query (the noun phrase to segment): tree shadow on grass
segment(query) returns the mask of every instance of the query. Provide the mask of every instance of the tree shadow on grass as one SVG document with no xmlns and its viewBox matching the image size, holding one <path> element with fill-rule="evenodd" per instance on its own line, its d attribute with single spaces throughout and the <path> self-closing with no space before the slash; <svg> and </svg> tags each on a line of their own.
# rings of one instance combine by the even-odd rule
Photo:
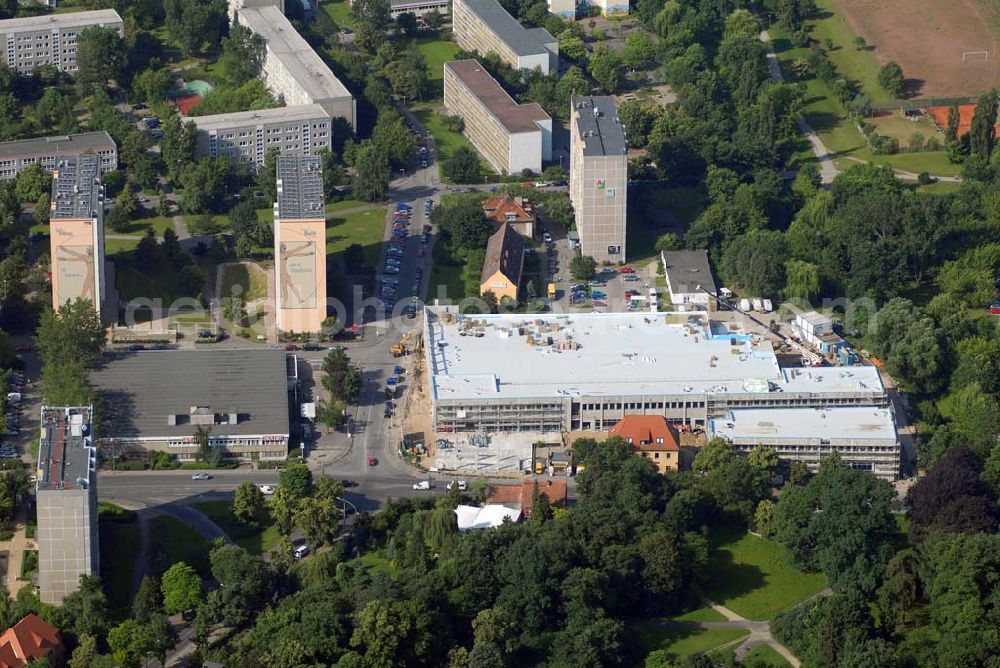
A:
<svg viewBox="0 0 1000 668">
<path fill-rule="evenodd" d="M 735 563 L 731 553 L 716 549 L 710 560 L 711 578 L 706 588 L 706 596 L 716 602 L 724 604 L 728 600 L 740 597 L 766 585 L 763 572 L 757 566 Z"/>
</svg>

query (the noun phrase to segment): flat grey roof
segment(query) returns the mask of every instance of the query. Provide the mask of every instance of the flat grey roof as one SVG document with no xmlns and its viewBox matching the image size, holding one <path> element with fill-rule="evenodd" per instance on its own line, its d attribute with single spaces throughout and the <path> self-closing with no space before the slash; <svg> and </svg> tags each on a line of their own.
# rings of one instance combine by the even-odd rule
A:
<svg viewBox="0 0 1000 668">
<path fill-rule="evenodd" d="M 0 20 L 0 34 L 5 33 L 47 30 L 57 28 L 63 29 L 113 23 L 123 23 L 123 19 L 113 8 L 93 11 L 75 12 L 60 14 L 48 14 L 40 16 Z"/>
<path fill-rule="evenodd" d="M 600 396 L 765 394 L 777 392 L 882 394 L 883 389 L 875 367 L 815 368 L 780 368 L 771 344 L 761 336 L 731 331 L 720 323 L 712 323 L 705 312 L 665 313 L 609 313 L 535 316 L 506 314 L 457 316 L 427 307 L 426 348 L 434 395 L 437 400 L 547 398 Z"/>
<path fill-rule="evenodd" d="M 550 52 L 544 44 L 557 42 L 548 31 L 540 28 L 530 30 L 525 28 L 516 20 L 495 0 L 461 0 L 507 44 L 518 56 L 526 56 Z"/>
<path fill-rule="evenodd" d="M 279 350 L 235 350 L 178 350 L 106 353 L 103 357 L 101 366 L 91 373 L 91 382 L 106 407 L 101 436 L 112 438 L 156 438 L 192 436 L 196 428 L 187 420 L 172 426 L 167 422 L 170 415 L 188 415 L 192 407 L 205 407 L 217 414 L 239 413 L 237 424 L 214 424 L 211 431 L 215 435 L 289 435 L 289 413 L 285 353 Z"/>
<path fill-rule="evenodd" d="M 53 173 L 51 207 L 51 218 L 76 220 L 96 218 L 103 221 L 103 195 L 99 180 L 100 165 L 99 159 L 93 155 L 62 157 L 55 166 Z"/>
<path fill-rule="evenodd" d="M 829 440 L 833 446 L 839 441 L 886 441 L 893 444 L 897 439 L 896 427 L 890 410 L 886 408 L 864 407 L 838 407 L 834 408 L 780 408 L 731 410 L 723 417 L 709 420 L 709 437 L 719 436 L 736 442 L 762 442 L 767 443 L 784 441 L 805 444 L 822 440 Z"/>
<path fill-rule="evenodd" d="M 325 219 L 323 183 L 320 157 L 315 156 L 278 156 L 276 164 L 277 186 L 277 206 L 275 213 L 275 220 L 290 220 Z"/>
<path fill-rule="evenodd" d="M 41 422 L 36 489 L 46 491 L 85 489 L 91 481 L 91 456 L 96 457 L 96 451 L 92 449 L 92 435 L 91 430 L 92 406 L 72 407 L 55 407 L 43 406 L 41 410 Z"/>
<path fill-rule="evenodd" d="M 6 160 L 36 156 L 47 156 L 78 155 L 88 151 L 115 149 L 116 145 L 110 135 L 104 131 L 26 139 L 8 142 L 0 143 L 0 160 Z"/>
<path fill-rule="evenodd" d="M 258 9 L 239 9 L 239 17 L 248 27 L 267 41 L 267 48 L 279 59 L 299 85 L 316 101 L 340 98 L 350 98 L 351 94 L 342 83 L 295 29 L 279 8 L 271 6 Z"/>
<path fill-rule="evenodd" d="M 617 106 L 613 97 L 607 96 L 572 96 L 571 103 L 574 108 L 574 113 L 578 114 L 577 129 L 585 144 L 584 155 L 591 156 L 612 156 L 625 155 L 627 148 L 624 129 L 618 118 Z"/>
<path fill-rule="evenodd" d="M 476 59 L 461 60 L 446 62 L 443 67 L 452 71 L 485 107 L 504 127 L 511 134 L 540 131 L 539 121 L 552 120 L 538 103 L 518 104 Z"/>
<path fill-rule="evenodd" d="M 201 116 L 184 117 L 184 121 L 193 121 L 200 131 L 225 130 L 247 126 L 288 122 L 317 121 L 330 121 L 330 115 L 318 104 L 309 104 L 239 112 Z"/>
<path fill-rule="evenodd" d="M 712 273 L 707 250 L 681 250 L 677 251 L 663 251 L 662 256 L 666 275 L 671 291 L 675 293 L 689 293 L 702 292 L 696 287 L 698 286 L 716 295 L 716 286 Z"/>
</svg>

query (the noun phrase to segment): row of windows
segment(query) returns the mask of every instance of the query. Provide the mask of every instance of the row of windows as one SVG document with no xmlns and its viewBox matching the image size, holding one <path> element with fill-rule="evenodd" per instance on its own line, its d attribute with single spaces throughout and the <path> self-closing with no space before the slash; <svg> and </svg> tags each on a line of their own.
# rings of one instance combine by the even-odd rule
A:
<svg viewBox="0 0 1000 668">
<path fill-rule="evenodd" d="M 586 403 L 580 405 L 580 409 L 586 411 L 613 410 L 656 410 L 690 408 L 705 408 L 706 401 L 694 401 L 690 402 L 676 401 L 670 402 L 644 402 L 598 403 Z"/>
</svg>

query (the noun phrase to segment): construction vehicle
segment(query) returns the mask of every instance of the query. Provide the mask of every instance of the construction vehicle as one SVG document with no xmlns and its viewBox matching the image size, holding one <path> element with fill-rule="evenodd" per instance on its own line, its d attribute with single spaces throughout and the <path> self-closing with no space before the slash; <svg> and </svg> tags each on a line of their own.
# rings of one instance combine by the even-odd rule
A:
<svg viewBox="0 0 1000 668">
<path fill-rule="evenodd" d="M 556 299 L 556 287 L 555 283 L 549 283 L 547 288 L 548 298 L 551 299 Z"/>
<path fill-rule="evenodd" d="M 408 345 L 410 340 L 413 336 L 413 332 L 407 332 L 396 345 L 390 348 L 390 353 L 395 357 L 400 357 L 406 355 L 410 352 Z"/>
</svg>

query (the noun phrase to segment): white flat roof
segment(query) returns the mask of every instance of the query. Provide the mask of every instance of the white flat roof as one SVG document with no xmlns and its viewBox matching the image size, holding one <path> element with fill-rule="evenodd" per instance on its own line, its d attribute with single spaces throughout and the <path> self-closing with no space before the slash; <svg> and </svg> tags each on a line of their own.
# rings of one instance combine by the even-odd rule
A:
<svg viewBox="0 0 1000 668">
<path fill-rule="evenodd" d="M 709 437 L 721 437 L 738 442 L 804 441 L 829 440 L 834 444 L 838 441 L 857 440 L 883 440 L 891 443 L 897 440 L 895 424 L 889 409 L 870 407 L 838 407 L 834 408 L 801 408 L 741 409 L 729 411 L 725 417 L 710 419 L 709 424 Z"/>
<path fill-rule="evenodd" d="M 28 31 L 35 31 L 59 28 L 64 29 L 76 27 L 84 27 L 101 24 L 122 23 L 123 19 L 114 9 L 104 9 L 94 11 L 74 12 L 63 14 L 49 14 L 39 16 L 0 20 L 0 33 L 6 33 Z"/>
<path fill-rule="evenodd" d="M 734 394 L 780 392 L 882 392 L 876 368 L 862 367 L 814 369 L 780 369 L 772 345 L 760 336 L 727 332 L 721 323 L 710 324 L 706 313 L 609 313 L 531 317 L 527 315 L 448 316 L 430 307 L 427 311 L 427 355 L 436 400 L 609 396 Z"/>
<path fill-rule="evenodd" d="M 239 10 L 239 17 L 252 31 L 262 36 L 267 42 L 267 48 L 279 59 L 299 85 L 316 101 L 339 98 L 351 98 L 350 93 L 277 7 L 269 6 L 256 9 L 244 8 Z"/>
<path fill-rule="evenodd" d="M 465 531 L 473 529 L 494 528 L 502 525 L 505 520 L 517 522 L 521 514 L 519 510 L 496 504 L 488 504 L 481 507 L 458 505 L 455 510 L 459 531 Z"/>
<path fill-rule="evenodd" d="M 201 116 L 184 117 L 183 121 L 193 121 L 200 130 L 219 130 L 268 123 L 280 123 L 301 121 L 324 120 L 329 121 L 331 116 L 318 104 L 309 104 L 239 112 Z"/>
</svg>

